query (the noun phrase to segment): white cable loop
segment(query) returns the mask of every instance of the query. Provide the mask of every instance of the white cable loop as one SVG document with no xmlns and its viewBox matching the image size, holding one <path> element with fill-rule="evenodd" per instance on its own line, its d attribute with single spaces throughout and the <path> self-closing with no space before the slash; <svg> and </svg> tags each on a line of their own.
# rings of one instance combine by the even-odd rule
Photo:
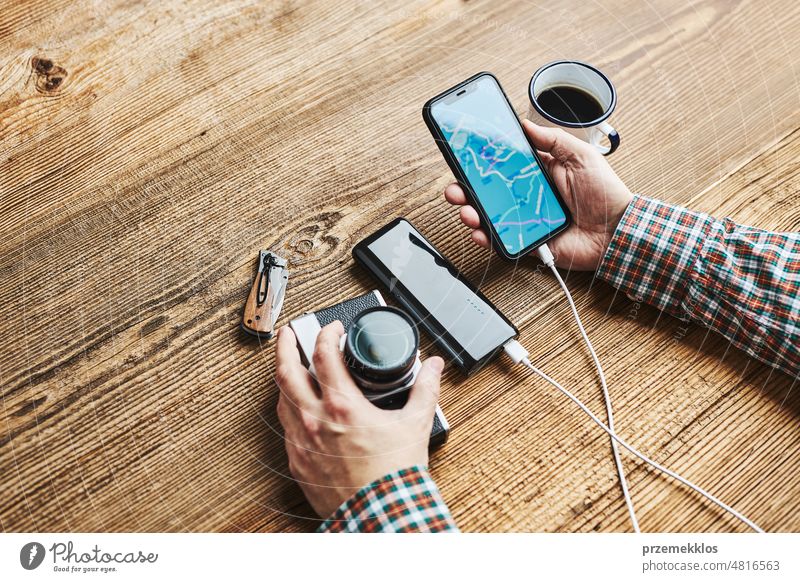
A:
<svg viewBox="0 0 800 582">
<path fill-rule="evenodd" d="M 599 375 L 604 400 L 607 414 L 609 428 L 614 431 L 614 420 L 611 400 L 602 366 L 583 325 L 572 297 L 566 285 L 556 267 L 551 262 L 549 266 L 556 278 L 567 299 L 575 320 L 593 360 Z M 641 533 L 630 494 L 624 469 L 616 441 L 612 437 L 611 446 L 620 484 L 633 528 L 636 533 Z"/>
<path fill-rule="evenodd" d="M 531 364 L 528 358 L 529 353 L 515 339 L 509 342 L 503 347 L 514 362 L 523 364 L 558 389 L 575 403 L 597 424 L 609 435 L 616 467 L 629 515 L 635 532 L 640 532 L 618 448 L 617 443 L 648 464 L 668 475 L 705 497 L 756 531 L 763 533 L 761 528 L 741 514 L 712 495 L 671 470 L 667 469 L 644 455 L 620 438 L 615 431 L 611 400 L 602 366 L 582 323 L 570 292 L 554 264 L 554 257 L 546 244 L 540 246 L 537 250 L 539 257 L 552 271 L 567 299 L 580 332 L 588 348 L 599 375 L 608 418 L 608 425 L 605 424 L 586 407 L 580 400 L 554 380 Z"/>
<path fill-rule="evenodd" d="M 601 428 L 615 441 L 634 455 L 651 466 L 678 481 L 701 495 L 744 523 L 756 532 L 763 533 L 765 531 L 746 517 L 705 490 L 646 456 L 625 441 L 607 426 L 582 403 L 579 399 L 553 379 L 537 368 L 525 357 L 520 362 L 555 387 L 576 404 Z"/>
</svg>

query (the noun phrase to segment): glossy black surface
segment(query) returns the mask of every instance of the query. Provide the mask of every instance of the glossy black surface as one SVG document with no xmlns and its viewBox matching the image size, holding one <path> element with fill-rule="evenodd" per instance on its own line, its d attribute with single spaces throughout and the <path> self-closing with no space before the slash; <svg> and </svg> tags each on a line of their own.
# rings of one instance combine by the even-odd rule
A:
<svg viewBox="0 0 800 582">
<path fill-rule="evenodd" d="M 406 220 L 397 219 L 357 245 L 353 252 L 355 258 L 375 275 L 388 289 L 390 293 L 401 305 L 450 357 L 453 361 L 467 373 L 471 373 L 481 367 L 507 341 L 516 336 L 517 330 L 482 293 L 477 290 L 467 279 Z"/>
<path fill-rule="evenodd" d="M 418 337 L 413 321 L 405 314 L 394 308 L 382 306 L 363 312 L 357 316 L 347 330 L 346 351 L 346 360 L 354 373 L 371 380 L 378 381 L 386 379 L 399 379 L 410 371 L 416 359 L 418 347 Z"/>
</svg>

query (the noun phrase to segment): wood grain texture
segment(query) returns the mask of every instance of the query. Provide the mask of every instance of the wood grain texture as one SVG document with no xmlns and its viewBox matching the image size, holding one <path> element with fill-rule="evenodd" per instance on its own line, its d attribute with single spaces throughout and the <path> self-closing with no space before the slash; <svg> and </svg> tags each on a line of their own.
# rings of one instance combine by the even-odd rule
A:
<svg viewBox="0 0 800 582">
<path fill-rule="evenodd" d="M 273 344 L 245 339 L 238 328 L 258 249 L 271 249 L 290 260 L 291 277 L 281 320 L 364 292 L 374 285 L 349 257 L 353 244 L 396 215 L 407 216 L 517 322 L 535 359 L 599 411 L 603 408 L 594 372 L 553 280 L 527 264 L 517 270 L 473 247 L 440 193 L 451 177 L 420 117 L 425 99 L 481 69 L 496 73 L 519 111 L 525 112 L 527 80 L 538 65 L 564 56 L 589 61 L 608 72 L 620 92 L 614 122 L 623 140 L 611 163 L 633 190 L 765 228 L 797 231 L 800 221 L 800 8 L 792 1 L 721 0 L 564 2 L 550 3 L 431 0 L 403 3 L 196 1 L 72 3 L 53 0 L 0 3 L 0 379 L 4 422 L 0 434 L 0 527 L 6 531 L 309 531 L 318 524 L 288 473 L 275 407 Z M 632 302 L 587 275 L 571 274 L 568 280 L 608 374 L 621 434 L 651 456 L 715 492 L 768 530 L 800 531 L 800 397 L 793 380 L 747 358 L 718 337 Z M 468 531 L 624 531 L 629 528 L 606 438 L 546 385 L 498 362 L 467 381 L 448 369 L 440 402 L 454 428 L 450 442 L 431 458 L 432 471 L 461 528 Z M 633 495 L 645 531 L 740 531 L 741 526 L 650 469 L 627 459 Z"/>
</svg>

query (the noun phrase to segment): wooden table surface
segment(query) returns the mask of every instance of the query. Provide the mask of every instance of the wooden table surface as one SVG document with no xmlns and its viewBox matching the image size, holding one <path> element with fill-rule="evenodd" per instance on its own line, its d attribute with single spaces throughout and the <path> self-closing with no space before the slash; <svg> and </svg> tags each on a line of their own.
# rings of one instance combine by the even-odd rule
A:
<svg viewBox="0 0 800 582">
<path fill-rule="evenodd" d="M 603 404 L 595 372 L 554 280 L 526 263 L 517 271 L 474 246 L 440 193 L 452 177 L 421 119 L 421 105 L 432 95 L 482 69 L 496 73 L 520 113 L 526 111 L 526 84 L 537 66 L 560 57 L 586 60 L 607 71 L 619 90 L 615 123 L 623 140 L 611 163 L 632 190 L 764 228 L 797 231 L 800 221 L 800 6 L 792 0 L 563 0 L 559 2 L 424 1 L 397 3 L 210 1 L 85 2 L 0 0 L 0 376 L 3 422 L 0 431 L 0 526 L 7 531 L 310 531 L 319 524 L 288 472 L 275 404 L 273 341 L 260 344 L 243 337 L 237 326 L 260 248 L 287 256 L 292 274 L 281 321 L 369 290 L 375 283 L 351 261 L 351 246 L 396 215 L 407 216 L 517 323 L 535 361 L 577 392 L 600 414 Z M 638 305 L 589 275 L 572 273 L 567 280 L 606 368 L 621 434 L 651 456 L 704 486 L 769 530 L 800 530 L 800 393 L 794 380 L 744 356 L 714 334 Z M 440 402 L 454 429 L 449 442 L 431 457 L 431 470 L 463 531 L 628 531 L 629 526 L 606 436 L 551 387 L 498 361 L 467 380 L 448 367 Z M 742 531 L 743 526 L 682 487 L 626 456 L 634 502 L 644 531 Z"/>
</svg>

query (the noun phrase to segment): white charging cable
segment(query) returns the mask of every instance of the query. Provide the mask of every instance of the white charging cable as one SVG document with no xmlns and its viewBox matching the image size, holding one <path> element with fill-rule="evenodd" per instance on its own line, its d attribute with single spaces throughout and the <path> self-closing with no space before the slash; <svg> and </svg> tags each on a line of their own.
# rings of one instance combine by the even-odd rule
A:
<svg viewBox="0 0 800 582">
<path fill-rule="evenodd" d="M 634 528 L 638 532 L 639 528 L 630 498 L 624 472 L 616 445 L 617 443 L 645 462 L 703 496 L 759 533 L 765 533 L 762 529 L 746 517 L 705 490 L 646 456 L 618 436 L 613 428 L 613 417 L 610 400 L 602 368 L 580 320 L 571 295 L 554 265 L 553 255 L 545 244 L 538 251 L 540 257 L 553 271 L 567 297 L 582 335 L 590 351 L 600 376 L 609 419 L 609 427 L 604 423 L 585 405 L 574 395 L 542 371 L 532 365 L 528 358 L 529 352 L 515 340 L 505 343 L 504 350 L 516 365 L 521 363 L 560 391 L 571 400 L 611 437 L 615 460 L 623 491 Z"/>
<path fill-rule="evenodd" d="M 702 488 L 694 484 L 685 478 L 661 465 L 640 452 L 621 438 L 588 409 L 579 399 L 549 376 L 531 364 L 527 356 L 520 357 L 520 355 L 527 352 L 515 339 L 504 346 L 508 355 L 517 363 L 521 363 L 555 387 L 576 404 L 599 426 L 615 441 L 643 461 L 695 491 L 738 519 L 757 532 L 764 533 L 762 529 L 746 517 Z"/>
<path fill-rule="evenodd" d="M 596 353 L 583 325 L 570 292 L 554 264 L 554 256 L 545 243 L 536 250 L 543 263 L 551 269 L 569 303 L 570 307 L 579 330 L 590 353 L 598 373 L 600 381 L 608 419 L 608 426 L 612 432 L 615 431 L 612 404 L 603 369 Z M 611 442 L 612 452 L 625 502 L 634 531 L 640 534 L 640 529 L 629 490 L 624 469 L 616 441 L 612 437 Z"/>
</svg>

